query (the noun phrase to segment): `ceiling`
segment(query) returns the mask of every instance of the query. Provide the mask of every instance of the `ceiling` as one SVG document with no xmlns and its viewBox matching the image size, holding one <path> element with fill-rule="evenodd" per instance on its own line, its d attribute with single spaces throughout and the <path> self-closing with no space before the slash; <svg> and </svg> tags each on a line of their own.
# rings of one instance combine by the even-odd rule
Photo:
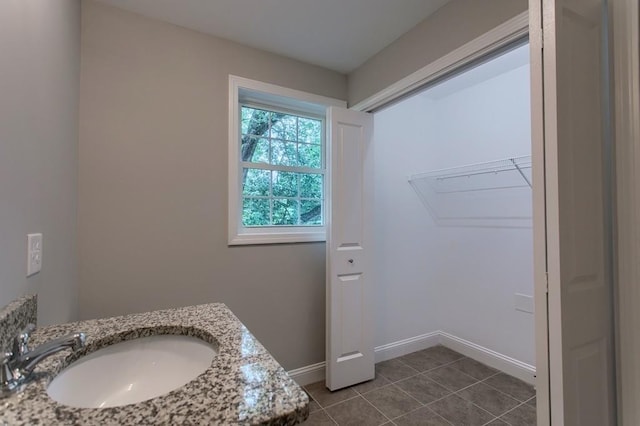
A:
<svg viewBox="0 0 640 426">
<path fill-rule="evenodd" d="M 449 0 L 99 0 L 105 3 L 153 18 L 234 41 L 246 45 L 289 57 L 344 73 L 350 72 L 444 5 Z"/>
</svg>

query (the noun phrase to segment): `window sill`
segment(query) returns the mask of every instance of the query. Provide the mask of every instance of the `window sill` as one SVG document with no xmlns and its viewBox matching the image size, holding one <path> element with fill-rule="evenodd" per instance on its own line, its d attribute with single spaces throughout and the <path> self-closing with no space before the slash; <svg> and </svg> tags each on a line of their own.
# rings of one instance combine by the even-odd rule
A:
<svg viewBox="0 0 640 426">
<path fill-rule="evenodd" d="M 294 243 L 317 242 L 326 242 L 326 233 L 324 229 L 322 231 L 312 232 L 289 232 L 267 233 L 238 233 L 234 235 L 230 235 L 228 243 L 230 246 L 239 245 L 249 245 L 272 244 Z"/>
</svg>

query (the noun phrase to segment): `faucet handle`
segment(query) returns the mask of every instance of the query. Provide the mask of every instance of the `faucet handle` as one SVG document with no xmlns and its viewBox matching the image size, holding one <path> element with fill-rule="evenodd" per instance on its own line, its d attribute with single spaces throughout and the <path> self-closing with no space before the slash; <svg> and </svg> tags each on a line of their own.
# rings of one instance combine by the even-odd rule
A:
<svg viewBox="0 0 640 426">
<path fill-rule="evenodd" d="M 6 388 L 14 386 L 15 376 L 14 372 L 12 368 L 11 363 L 13 359 L 13 354 L 10 352 L 6 352 L 4 353 L 0 353 L 0 384 L 3 388 L 0 391 L 0 396 L 4 396 L 6 393 Z"/>
<path fill-rule="evenodd" d="M 13 342 L 13 356 L 16 357 L 23 355 L 28 352 L 29 352 L 28 343 L 31 334 L 35 329 L 35 324 L 29 323 L 14 337 Z"/>
</svg>

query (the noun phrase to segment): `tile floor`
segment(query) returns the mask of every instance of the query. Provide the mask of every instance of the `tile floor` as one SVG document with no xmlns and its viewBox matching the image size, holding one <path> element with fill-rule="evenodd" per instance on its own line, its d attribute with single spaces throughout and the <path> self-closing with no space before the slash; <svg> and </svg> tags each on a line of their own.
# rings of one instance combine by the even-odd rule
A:
<svg viewBox="0 0 640 426">
<path fill-rule="evenodd" d="M 410 426 L 415 425 L 438 426 L 474 426 L 487 425 L 536 426 L 535 391 L 532 386 L 442 346 L 437 346 L 377 364 L 375 380 L 334 392 L 328 391 L 322 381 L 304 387 L 311 398 L 310 417 L 303 425 L 387 425 Z"/>
</svg>

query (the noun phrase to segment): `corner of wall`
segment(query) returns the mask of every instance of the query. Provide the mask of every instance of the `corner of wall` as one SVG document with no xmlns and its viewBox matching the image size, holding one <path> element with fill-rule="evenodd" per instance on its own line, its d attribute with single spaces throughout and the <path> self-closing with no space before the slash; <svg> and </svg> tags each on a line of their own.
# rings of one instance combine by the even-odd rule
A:
<svg viewBox="0 0 640 426">
<path fill-rule="evenodd" d="M 355 70 L 348 74 L 348 105 L 355 105 L 448 53 L 478 37 L 526 10 L 528 6 L 527 0 L 487 0 L 480 2 L 476 0 L 452 0 L 367 61 Z"/>
</svg>

